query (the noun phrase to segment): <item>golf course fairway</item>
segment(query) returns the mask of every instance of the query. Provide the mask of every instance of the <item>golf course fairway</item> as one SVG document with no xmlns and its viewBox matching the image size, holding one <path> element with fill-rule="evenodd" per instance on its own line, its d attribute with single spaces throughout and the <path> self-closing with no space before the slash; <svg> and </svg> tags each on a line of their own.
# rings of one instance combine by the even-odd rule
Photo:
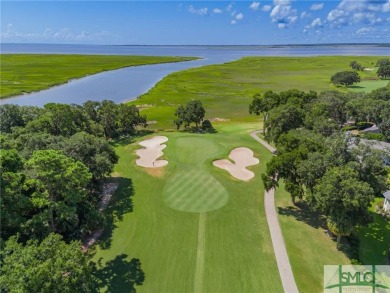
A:
<svg viewBox="0 0 390 293">
<path fill-rule="evenodd" d="M 138 142 L 151 138 L 156 134 L 139 137 L 135 140 L 118 143 L 116 150 L 120 158 L 115 170 L 120 186 L 106 213 L 112 213 L 113 224 L 100 241 L 95 259 L 101 259 L 103 263 L 114 259 L 119 255 L 125 255 L 128 259 L 140 258 L 145 276 L 145 283 L 137 288 L 137 292 L 279 292 L 283 291 L 275 259 L 269 232 L 265 217 L 263 199 L 264 191 L 260 176 L 265 169 L 265 164 L 271 158 L 271 154 L 250 137 L 249 133 L 258 125 L 254 123 L 240 124 L 219 124 L 216 134 L 196 134 L 177 132 L 163 132 L 158 134 L 168 137 L 162 158 L 168 160 L 169 164 L 161 168 L 144 168 L 136 165 Z M 246 147 L 251 149 L 261 163 L 247 168 L 255 173 L 255 177 L 247 182 L 235 179 L 227 172 L 212 165 L 213 160 L 220 158 L 227 158 L 231 150 L 236 147 Z"/>
</svg>

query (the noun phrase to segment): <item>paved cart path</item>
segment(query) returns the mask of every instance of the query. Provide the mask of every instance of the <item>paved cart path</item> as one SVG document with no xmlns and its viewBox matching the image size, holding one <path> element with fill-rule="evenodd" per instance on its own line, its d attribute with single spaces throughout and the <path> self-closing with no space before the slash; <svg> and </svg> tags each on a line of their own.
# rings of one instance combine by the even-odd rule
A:
<svg viewBox="0 0 390 293">
<path fill-rule="evenodd" d="M 270 232 L 273 245 L 278 268 L 284 290 L 287 293 L 297 293 L 299 292 L 293 275 L 287 252 L 285 244 L 281 230 L 278 220 L 275 206 L 274 195 L 274 189 L 265 192 L 264 201 L 265 207 L 266 217 Z M 276 150 L 265 141 L 259 138 L 256 134 L 261 132 L 261 130 L 257 130 L 259 131 L 254 131 L 250 134 L 253 138 L 264 146 L 272 152 Z"/>
</svg>

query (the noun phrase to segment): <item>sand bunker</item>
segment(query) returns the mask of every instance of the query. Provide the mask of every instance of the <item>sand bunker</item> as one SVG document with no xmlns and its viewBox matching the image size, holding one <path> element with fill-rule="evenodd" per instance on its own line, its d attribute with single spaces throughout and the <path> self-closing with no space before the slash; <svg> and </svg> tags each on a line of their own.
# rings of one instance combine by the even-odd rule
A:
<svg viewBox="0 0 390 293">
<path fill-rule="evenodd" d="M 253 152 L 249 148 L 241 147 L 240 148 L 236 148 L 231 151 L 229 158 L 236 163 L 233 163 L 227 159 L 217 160 L 213 162 L 213 165 L 219 168 L 223 169 L 227 171 L 234 177 L 239 180 L 248 181 L 254 177 L 254 173 L 246 169 L 246 167 L 259 164 L 259 160 L 253 156 Z"/>
<path fill-rule="evenodd" d="M 167 146 L 164 143 L 168 141 L 168 138 L 164 136 L 156 136 L 152 138 L 138 143 L 145 148 L 137 150 L 136 154 L 140 157 L 136 160 L 136 164 L 143 167 L 152 168 L 156 168 L 164 166 L 168 164 L 168 161 L 164 160 L 158 160 L 156 159 L 163 155 L 162 150 Z"/>
</svg>

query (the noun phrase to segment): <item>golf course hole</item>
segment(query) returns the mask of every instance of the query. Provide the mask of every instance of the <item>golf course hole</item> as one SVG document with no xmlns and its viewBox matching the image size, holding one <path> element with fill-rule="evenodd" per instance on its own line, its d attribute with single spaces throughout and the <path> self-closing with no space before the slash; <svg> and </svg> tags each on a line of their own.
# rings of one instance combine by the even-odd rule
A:
<svg viewBox="0 0 390 293">
<path fill-rule="evenodd" d="M 182 172 L 174 174 L 166 183 L 163 190 L 163 200 L 168 206 L 176 210 L 188 212 L 207 212 L 219 209 L 225 205 L 229 200 L 229 196 L 225 188 L 210 174 L 206 172 L 202 172 L 201 170 L 192 170 L 188 172 Z"/>
</svg>

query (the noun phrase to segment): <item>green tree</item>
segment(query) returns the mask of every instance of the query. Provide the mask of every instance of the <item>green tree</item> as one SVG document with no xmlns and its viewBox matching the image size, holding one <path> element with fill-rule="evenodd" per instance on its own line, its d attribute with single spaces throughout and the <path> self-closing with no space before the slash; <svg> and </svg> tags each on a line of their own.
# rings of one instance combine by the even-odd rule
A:
<svg viewBox="0 0 390 293">
<path fill-rule="evenodd" d="M 360 180 L 358 173 L 348 167 L 342 166 L 329 169 L 319 181 L 315 188 L 315 207 L 326 216 L 329 229 L 337 235 L 337 247 L 339 247 L 341 236 L 348 235 L 352 232 L 353 228 L 358 225 L 366 225 L 372 220 L 370 215 L 369 208 L 374 199 L 374 193 L 369 184 Z"/>
<path fill-rule="evenodd" d="M 7 133 L 11 132 L 11 128 L 17 126 L 24 126 L 24 122 L 20 111 L 20 107 L 16 105 L 10 104 L 3 104 L 5 105 L 0 105 L 0 118 L 1 116 L 0 131 L 2 133 Z"/>
<path fill-rule="evenodd" d="M 278 106 L 280 102 L 280 96 L 272 91 L 266 91 L 262 96 L 259 94 L 255 94 L 251 103 L 249 106 L 249 112 L 250 114 L 254 114 L 258 116 L 262 114 L 263 116 L 263 136 L 265 133 L 265 123 L 268 117 L 268 114 L 270 110 Z"/>
<path fill-rule="evenodd" d="M 352 61 L 350 64 L 350 66 L 352 69 L 361 71 L 364 70 L 364 67 L 356 61 Z"/>
<path fill-rule="evenodd" d="M 309 153 L 322 149 L 323 141 L 322 136 L 305 129 L 300 129 L 298 130 L 292 130 L 287 133 L 281 135 L 277 142 L 278 155 L 273 157 L 267 165 L 267 169 L 266 173 L 262 175 L 264 185 L 267 190 L 274 187 L 278 186 L 278 179 L 284 179 L 286 190 L 290 193 L 293 204 L 295 204 L 297 198 L 301 199 L 304 195 L 303 180 L 298 171 L 299 166 L 301 162 L 307 159 Z"/>
<path fill-rule="evenodd" d="M 331 77 L 331 81 L 334 85 L 338 85 L 349 86 L 355 83 L 360 82 L 360 77 L 358 73 L 354 71 L 341 71 L 343 72 L 338 72 Z"/>
<path fill-rule="evenodd" d="M 68 244 L 63 241 L 61 236 L 57 234 L 51 233 L 40 243 L 35 240 L 30 240 L 24 245 L 18 242 L 18 238 L 15 235 L 5 242 L 5 246 L 1 253 L 0 282 L 2 288 L 2 292 L 40 292 L 44 293 L 61 292 L 91 292 L 91 269 L 89 265 L 92 256 L 92 252 L 82 252 L 80 241 L 73 241 Z"/>
<path fill-rule="evenodd" d="M 104 133 L 106 139 L 114 138 L 117 134 L 117 126 L 118 106 L 112 101 L 111 101 L 106 100 L 102 101 L 97 111 L 98 111 L 99 122 L 102 127 L 103 127 Z"/>
<path fill-rule="evenodd" d="M 197 129 L 199 124 L 203 121 L 205 114 L 205 110 L 200 100 L 190 100 L 185 106 L 181 105 L 176 109 L 175 114 L 178 117 L 174 122 L 178 129 L 184 124 L 184 127 L 187 128 L 189 127 L 191 123 L 195 123 Z"/>
<path fill-rule="evenodd" d="M 118 161 L 118 157 L 113 148 L 104 138 L 100 138 L 84 132 L 79 132 L 64 141 L 55 149 L 62 150 L 68 156 L 83 163 L 88 168 L 90 173 L 92 173 L 94 180 L 98 181 L 111 174 L 114 166 Z"/>
<path fill-rule="evenodd" d="M 146 116 L 140 115 L 139 110 L 135 105 L 119 104 L 118 107 L 118 132 L 123 135 L 129 135 L 134 134 L 136 130 L 136 126 L 141 125 L 144 127 L 148 126 L 147 125 Z"/>
<path fill-rule="evenodd" d="M 25 180 L 25 176 L 21 173 L 23 169 L 23 163 L 16 150 L 11 149 L 9 150 L 0 150 L 0 161 L 1 165 L 0 170 L 0 218 L 1 224 L 0 235 L 3 240 L 5 240 L 9 237 L 17 232 L 19 232 L 21 227 L 25 222 L 29 213 L 31 206 L 29 199 L 23 192 L 23 188 Z"/>
<path fill-rule="evenodd" d="M 49 150 L 42 150 L 34 152 L 30 159 L 26 163 L 26 173 L 30 179 L 27 183 L 32 193 L 31 200 L 34 207 L 40 211 L 32 220 L 32 223 L 41 225 L 43 220 L 47 225 L 49 232 L 57 232 L 63 234 L 73 233 L 79 223 L 79 219 L 77 213 L 77 205 L 85 199 L 87 195 L 87 190 L 86 188 L 90 181 L 92 176 L 89 172 L 87 167 L 82 163 L 66 156 L 61 151 Z M 42 235 L 45 235 L 45 231 L 43 231 Z"/>
<path fill-rule="evenodd" d="M 372 91 L 372 92 L 369 93 L 369 97 L 373 99 L 380 100 L 389 101 L 390 99 L 390 86 L 386 86 L 388 87 L 383 87 Z"/>
<path fill-rule="evenodd" d="M 390 64 L 388 65 L 382 65 L 378 68 L 377 73 L 378 77 L 383 78 L 385 78 L 390 77 Z"/>
<path fill-rule="evenodd" d="M 298 128 L 303 126 L 304 113 L 301 108 L 293 104 L 286 104 L 273 109 L 269 112 L 269 116 L 265 124 L 266 134 L 265 132 L 265 137 L 268 141 L 272 141 L 276 142 L 283 133 L 287 133 L 289 130 Z"/>
<path fill-rule="evenodd" d="M 381 121 L 378 123 L 379 129 L 380 127 L 381 132 L 389 142 L 390 140 L 390 102 L 389 100 L 381 110 L 380 113 L 381 117 Z"/>
<path fill-rule="evenodd" d="M 390 60 L 388 59 L 381 59 L 377 60 L 376 66 L 379 67 L 383 65 L 390 65 Z"/>
</svg>

